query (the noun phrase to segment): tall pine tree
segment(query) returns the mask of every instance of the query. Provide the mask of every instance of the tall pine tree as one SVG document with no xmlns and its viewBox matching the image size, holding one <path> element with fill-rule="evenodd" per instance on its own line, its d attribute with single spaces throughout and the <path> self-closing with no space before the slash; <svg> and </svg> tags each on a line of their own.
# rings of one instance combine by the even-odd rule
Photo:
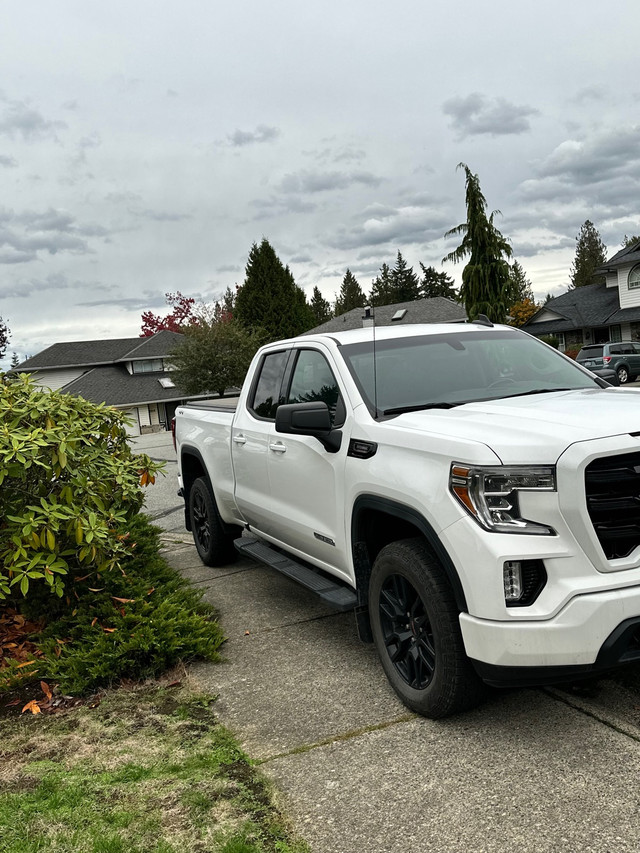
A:
<svg viewBox="0 0 640 853">
<path fill-rule="evenodd" d="M 420 297 L 425 298 L 444 297 L 453 300 L 457 300 L 458 296 L 453 279 L 443 271 L 439 272 L 432 266 L 426 267 L 420 262 L 423 276 L 420 282 Z"/>
<path fill-rule="evenodd" d="M 570 289 L 597 283 L 603 283 L 605 279 L 604 275 L 598 276 L 594 275 L 596 268 L 606 263 L 606 247 L 602 241 L 598 232 L 591 220 L 586 220 L 576 238 L 576 254 L 571 269 L 571 276 Z"/>
<path fill-rule="evenodd" d="M 494 322 L 504 322 L 508 307 L 509 265 L 506 259 L 512 255 L 511 245 L 494 225 L 494 216 L 500 211 L 493 211 L 487 218 L 486 209 L 486 200 L 481 190 L 478 175 L 474 175 L 466 164 L 460 163 L 458 167 L 464 169 L 466 177 L 466 197 L 467 221 L 446 232 L 445 236 L 462 235 L 462 240 L 459 246 L 443 259 L 443 263 L 449 261 L 456 263 L 469 256 L 469 260 L 463 270 L 460 298 L 470 319 L 475 319 L 481 312 Z"/>
<path fill-rule="evenodd" d="M 394 303 L 393 292 L 393 287 L 391 271 L 387 264 L 383 263 L 377 276 L 372 282 L 369 300 L 373 306 L 382 306 Z"/>
<path fill-rule="evenodd" d="M 391 303 L 396 303 L 414 301 L 420 297 L 420 287 L 418 279 L 414 272 L 412 267 L 408 267 L 407 263 L 398 249 L 396 263 L 391 272 L 392 294 Z"/>
<path fill-rule="evenodd" d="M 335 316 L 340 315 L 357 307 L 363 307 L 365 303 L 365 296 L 360 285 L 349 269 L 347 269 L 341 285 L 340 291 L 336 299 L 335 306 Z"/>
<path fill-rule="evenodd" d="M 534 297 L 532 289 L 531 282 L 527 277 L 523 267 L 516 259 L 510 267 L 509 278 L 509 292 L 508 297 L 510 306 L 528 299 L 533 303 Z"/>
<path fill-rule="evenodd" d="M 276 340 L 295 336 L 311 328 L 314 323 L 314 318 L 303 291 L 296 284 L 292 274 L 288 267 L 283 265 L 269 241 L 264 237 L 259 247 L 255 242 L 250 251 L 246 267 L 244 285 L 239 289 L 235 302 L 234 317 L 245 329 L 260 328 L 264 330 L 269 340 Z"/>
<path fill-rule="evenodd" d="M 314 321 L 316 325 L 320 325 L 333 317 L 330 304 L 322 295 L 318 287 L 314 286 L 312 298 L 310 302 L 310 307 L 314 317 Z"/>
</svg>

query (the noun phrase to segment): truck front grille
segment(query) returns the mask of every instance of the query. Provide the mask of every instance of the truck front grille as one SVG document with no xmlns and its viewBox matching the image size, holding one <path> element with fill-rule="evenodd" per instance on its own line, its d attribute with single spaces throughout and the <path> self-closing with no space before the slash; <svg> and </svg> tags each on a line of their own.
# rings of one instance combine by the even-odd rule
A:
<svg viewBox="0 0 640 853">
<path fill-rule="evenodd" d="M 595 531 L 607 559 L 614 559 L 628 556 L 640 543 L 640 453 L 631 453 L 623 455 L 599 458 L 588 464 L 585 473 L 585 482 L 587 509 Z"/>
</svg>

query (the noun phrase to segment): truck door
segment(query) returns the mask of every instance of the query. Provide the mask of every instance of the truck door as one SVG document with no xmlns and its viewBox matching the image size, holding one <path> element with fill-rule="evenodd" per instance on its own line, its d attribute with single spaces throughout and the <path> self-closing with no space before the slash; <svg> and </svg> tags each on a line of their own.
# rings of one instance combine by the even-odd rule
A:
<svg viewBox="0 0 640 853">
<path fill-rule="evenodd" d="M 341 486 L 349 442 L 350 421 L 347 417 L 344 394 L 326 355 L 318 349 L 296 349 L 291 371 L 291 378 L 285 389 L 284 402 L 291 403 L 321 400 L 327 403 L 333 418 L 334 426 L 342 428 L 344 433 L 340 450 L 335 453 L 328 452 L 315 437 L 277 433 L 274 427 L 270 435 L 268 459 L 268 470 L 271 492 L 269 528 L 281 530 L 278 537 L 285 544 L 330 566 L 344 564 L 345 538 L 344 491 Z"/>
<path fill-rule="evenodd" d="M 235 481 L 235 498 L 237 506 L 246 522 L 259 530 L 265 530 L 265 523 L 271 498 L 268 471 L 269 440 L 275 419 L 275 412 L 279 403 L 283 402 L 282 391 L 285 370 L 291 351 L 286 349 L 266 353 L 257 368 L 253 384 L 242 406 L 237 410 L 231 432 L 231 451 Z"/>
</svg>

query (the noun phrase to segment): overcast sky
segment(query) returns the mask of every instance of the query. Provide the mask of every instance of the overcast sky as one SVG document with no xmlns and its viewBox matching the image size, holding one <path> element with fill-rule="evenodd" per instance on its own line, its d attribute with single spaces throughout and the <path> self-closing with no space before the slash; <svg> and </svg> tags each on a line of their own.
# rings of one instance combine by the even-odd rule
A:
<svg viewBox="0 0 640 853">
<path fill-rule="evenodd" d="M 398 248 L 416 269 L 420 261 L 459 277 L 461 268 L 440 261 L 457 243 L 443 233 L 465 219 L 463 161 L 478 175 L 490 210 L 501 209 L 498 225 L 541 297 L 566 291 L 578 230 L 587 217 L 593 221 L 612 255 L 625 234 L 640 234 L 640 90 L 637 49 L 640 26 L 639 0 L 539 0 L 535 3 L 518 0 L 397 0 L 284 0 L 87 2 L 38 0 L 17 4 L 4 1 L 0 48 L 0 314 L 13 332 L 8 355 L 17 350 L 21 359 L 57 341 L 137 336 L 143 310 L 165 313 L 165 291 L 177 291 L 210 301 L 242 279 L 251 243 L 267 237 L 309 297 L 315 284 L 332 300 L 348 267 L 367 291 L 382 262 L 394 263 Z"/>
</svg>

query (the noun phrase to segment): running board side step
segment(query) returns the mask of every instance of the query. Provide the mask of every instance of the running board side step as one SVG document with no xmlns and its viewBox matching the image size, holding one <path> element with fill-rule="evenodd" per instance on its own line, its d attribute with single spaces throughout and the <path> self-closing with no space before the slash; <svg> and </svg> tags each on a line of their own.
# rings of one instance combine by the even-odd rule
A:
<svg viewBox="0 0 640 853">
<path fill-rule="evenodd" d="M 267 565 L 283 574 L 313 592 L 333 608 L 340 611 L 350 611 L 357 605 L 357 593 L 349 587 L 332 580 L 306 566 L 283 554 L 263 541 L 254 538 L 240 537 L 234 541 L 234 545 L 240 553 Z"/>
</svg>

